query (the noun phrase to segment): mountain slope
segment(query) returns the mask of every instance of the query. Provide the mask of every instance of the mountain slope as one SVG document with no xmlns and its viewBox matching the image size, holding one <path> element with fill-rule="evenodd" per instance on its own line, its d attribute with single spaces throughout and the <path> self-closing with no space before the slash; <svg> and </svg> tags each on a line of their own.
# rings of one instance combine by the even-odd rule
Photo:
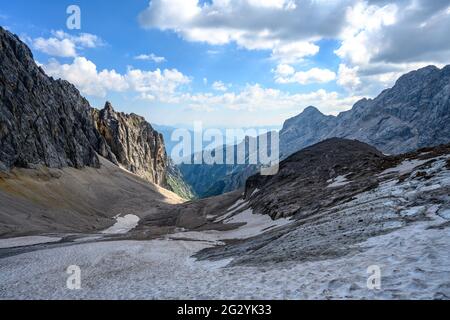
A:
<svg viewBox="0 0 450 320">
<path fill-rule="evenodd" d="M 164 207 L 169 213 L 173 204 L 184 202 L 179 196 L 122 169 L 102 157 L 98 168 L 87 167 L 80 169 L 68 167 L 57 169 L 42 167 L 38 169 L 30 169 L 14 168 L 8 172 L 0 172 L 0 238 L 47 233 L 89 233 L 102 231 L 115 223 L 115 216 L 133 214 L 143 219 L 149 216 L 153 216 L 157 210 Z"/>
<path fill-rule="evenodd" d="M 332 139 L 316 144 L 293 155 L 281 163 L 280 173 L 271 177 L 254 176 L 248 180 L 244 198 L 228 210 L 227 219 L 249 212 L 256 216 L 267 215 L 275 219 L 290 217 L 290 223 L 252 238 L 205 250 L 196 255 L 198 258 L 220 260 L 233 257 L 232 266 L 290 265 L 313 261 L 335 259 L 345 256 L 347 261 L 360 252 L 369 252 L 364 243 L 370 239 L 373 247 L 379 240 L 380 251 L 374 252 L 372 263 L 388 263 L 384 256 L 404 247 L 397 239 L 411 237 L 419 230 L 423 235 L 415 245 L 426 251 L 432 249 L 434 241 L 442 235 L 439 230 L 449 230 L 450 221 L 450 145 L 444 145 L 395 156 L 385 156 L 371 146 L 355 141 L 340 139 Z M 410 261 L 421 265 L 422 252 L 411 247 L 401 254 L 414 258 Z M 390 244 L 382 243 L 381 239 L 387 240 Z M 410 265 L 403 261 L 398 264 Z"/>
</svg>

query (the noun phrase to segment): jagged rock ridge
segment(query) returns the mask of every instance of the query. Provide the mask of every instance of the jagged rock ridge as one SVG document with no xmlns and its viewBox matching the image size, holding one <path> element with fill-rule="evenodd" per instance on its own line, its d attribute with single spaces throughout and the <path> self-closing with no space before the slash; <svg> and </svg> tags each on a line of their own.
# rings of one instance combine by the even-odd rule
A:
<svg viewBox="0 0 450 320">
<path fill-rule="evenodd" d="M 164 145 L 164 141 L 161 135 L 152 128 L 152 127 L 144 118 L 134 114 L 126 114 L 114 111 L 111 103 L 107 102 L 103 110 L 92 109 L 92 113 L 96 127 L 107 143 L 116 157 L 118 162 L 126 169 L 150 181 L 163 186 L 166 186 L 166 176 L 168 164 L 168 160 Z"/>
<path fill-rule="evenodd" d="M 0 169 L 7 170 L 15 166 L 22 167 L 33 167 L 40 165 L 56 168 L 68 166 L 79 168 L 86 166 L 99 166 L 98 154 L 116 163 L 115 158 L 104 140 L 95 128 L 93 120 L 91 116 L 89 103 L 82 97 L 74 86 L 64 80 L 55 80 L 47 76 L 41 68 L 37 66 L 29 49 L 18 37 L 0 27 Z"/>
<path fill-rule="evenodd" d="M 184 198 L 193 198 L 190 188 L 184 183 L 181 173 L 168 162 L 163 137 L 148 124 L 144 118 L 134 114 L 128 115 L 114 111 L 111 104 L 107 103 L 103 110 L 92 109 L 89 103 L 72 84 L 63 80 L 56 80 L 48 76 L 35 62 L 31 51 L 18 37 L 0 27 L 0 170 L 7 171 L 14 167 L 33 168 L 40 166 L 55 168 L 71 167 L 82 168 L 86 166 L 99 167 L 101 156 L 151 182 L 173 190 L 179 190 Z"/>
</svg>

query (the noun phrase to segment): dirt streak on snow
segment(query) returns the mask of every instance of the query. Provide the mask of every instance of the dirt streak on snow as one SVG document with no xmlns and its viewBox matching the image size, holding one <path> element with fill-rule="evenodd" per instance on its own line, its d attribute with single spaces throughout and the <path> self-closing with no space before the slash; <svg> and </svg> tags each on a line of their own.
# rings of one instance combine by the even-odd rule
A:
<svg viewBox="0 0 450 320">
<path fill-rule="evenodd" d="M 26 237 L 21 237 L 5 239 L 0 239 L 0 249 L 1 249 L 30 246 L 40 244 L 50 243 L 57 242 L 61 241 L 62 238 L 57 237 L 37 236 L 28 236 Z"/>
</svg>

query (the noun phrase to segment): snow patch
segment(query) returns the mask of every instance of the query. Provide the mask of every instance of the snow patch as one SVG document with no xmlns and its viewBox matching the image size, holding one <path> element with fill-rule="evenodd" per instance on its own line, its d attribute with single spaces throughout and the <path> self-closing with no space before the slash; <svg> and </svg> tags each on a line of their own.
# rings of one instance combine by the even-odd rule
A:
<svg viewBox="0 0 450 320">
<path fill-rule="evenodd" d="M 114 225 L 107 229 L 102 232 L 104 234 L 124 234 L 130 231 L 135 228 L 138 224 L 140 219 L 137 215 L 128 214 L 123 217 L 116 217 L 117 222 Z"/>
<path fill-rule="evenodd" d="M 225 224 L 245 224 L 242 226 L 233 230 L 223 231 L 217 231 L 213 230 L 197 232 L 198 231 L 179 232 L 166 237 L 173 240 L 180 239 L 188 239 L 209 242 L 214 245 L 220 245 L 224 244 L 221 240 L 238 239 L 244 239 L 253 237 L 275 228 L 283 226 L 290 223 L 291 221 L 287 219 L 281 219 L 273 220 L 267 215 L 253 214 L 253 210 L 250 208 L 234 216 L 222 219 Z"/>
<path fill-rule="evenodd" d="M 346 185 L 351 182 L 345 177 L 347 176 L 339 176 L 335 178 L 327 181 L 330 183 L 327 187 L 328 188 L 333 188 L 340 187 Z"/>
<path fill-rule="evenodd" d="M 388 234 L 372 238 L 365 242 L 357 245 L 358 253 L 335 259 L 299 263 L 295 261 L 282 265 L 274 263 L 261 266 L 227 267 L 229 259 L 214 261 L 196 261 L 190 257 L 196 252 L 210 246 L 208 242 L 163 240 L 101 242 L 30 252 L 2 259 L 0 278 L 0 298 L 41 299 L 326 299 L 440 299 L 450 297 L 450 254 L 450 234 L 448 230 L 428 229 L 430 222 L 424 222 L 411 225 Z M 67 291 L 65 269 L 72 264 L 80 265 L 83 273 L 83 290 Z M 366 270 L 370 265 L 379 265 L 382 273 L 382 290 L 368 290 L 366 286 L 368 276 Z"/>
<path fill-rule="evenodd" d="M 239 199 L 235 204 L 228 209 L 228 211 L 233 211 L 237 209 L 243 205 L 246 201 L 243 199 Z"/>
<path fill-rule="evenodd" d="M 380 175 L 384 175 L 388 174 L 393 173 L 403 174 L 411 172 L 417 167 L 424 164 L 430 160 L 421 160 L 415 159 L 413 160 L 406 160 L 401 163 L 397 166 L 392 168 L 390 168 L 382 172 Z"/>
</svg>

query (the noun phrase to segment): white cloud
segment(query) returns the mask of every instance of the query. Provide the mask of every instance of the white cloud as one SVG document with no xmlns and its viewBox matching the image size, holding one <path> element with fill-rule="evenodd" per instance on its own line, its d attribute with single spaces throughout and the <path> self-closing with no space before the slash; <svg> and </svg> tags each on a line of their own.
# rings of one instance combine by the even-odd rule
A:
<svg viewBox="0 0 450 320">
<path fill-rule="evenodd" d="M 279 60 L 284 63 L 294 63 L 300 61 L 304 58 L 308 56 L 313 56 L 317 54 L 320 50 L 319 46 L 311 43 L 305 42 L 290 42 L 292 43 L 287 43 L 279 45 L 275 45 L 273 49 L 272 56 L 274 59 Z"/>
<path fill-rule="evenodd" d="M 31 39 L 31 44 L 33 48 L 37 50 L 45 53 L 51 56 L 60 57 L 74 57 L 78 56 L 77 49 L 90 48 L 94 48 L 100 46 L 104 44 L 102 40 L 97 36 L 92 34 L 86 33 L 81 33 L 77 35 L 71 35 L 60 30 L 60 31 L 52 31 L 52 37 L 48 38 L 39 37 L 35 39 Z"/>
<path fill-rule="evenodd" d="M 40 37 L 33 40 L 33 48 L 37 50 L 45 53 L 52 56 L 63 57 L 74 57 L 77 55 L 76 48 L 75 44 L 71 41 L 67 39 L 60 40 L 56 38 L 52 38 L 46 39 Z"/>
<path fill-rule="evenodd" d="M 450 25 L 448 0 L 250 0 L 213 0 L 209 1 L 187 0 L 152 0 L 147 8 L 139 16 L 140 26 L 175 32 L 187 41 L 204 42 L 214 45 L 222 45 L 232 43 L 248 50 L 266 50 L 271 52 L 271 58 L 282 64 L 297 64 L 318 54 L 322 40 L 332 40 L 339 41 L 339 46 L 335 53 L 340 59 L 339 63 L 348 69 L 342 67 L 338 83 L 348 90 L 362 90 L 368 94 L 373 94 L 385 87 L 388 82 L 390 86 L 398 71 L 406 72 L 411 71 L 410 67 L 422 66 L 426 63 L 438 65 L 450 62 L 450 42 L 447 37 Z M 299 73 L 297 82 L 308 82 L 308 75 Z M 292 77 L 287 81 L 295 81 Z"/>
<path fill-rule="evenodd" d="M 79 90 L 84 94 L 99 97 L 105 97 L 108 92 L 118 92 L 131 91 L 139 94 L 140 97 L 144 99 L 164 101 L 170 101 L 176 93 L 176 89 L 181 85 L 189 83 L 190 79 L 175 69 L 166 69 L 162 71 L 159 68 L 154 71 L 145 71 L 137 69 L 129 68 L 126 74 L 121 74 L 113 70 L 106 70 L 98 71 L 96 65 L 92 62 L 83 57 L 76 57 L 72 64 L 61 64 L 55 60 L 50 60 L 48 64 L 41 65 L 50 76 L 64 79 L 76 85 Z"/>
<path fill-rule="evenodd" d="M 72 64 L 61 64 L 54 59 L 50 60 L 49 63 L 42 66 L 47 74 L 56 78 L 61 78 L 74 84 L 83 93 L 87 95 L 103 97 L 106 95 L 107 91 L 117 91 L 119 92 L 127 90 L 129 86 L 124 76 L 121 75 L 114 70 L 103 70 L 98 72 L 96 65 L 92 62 L 83 57 L 76 57 Z"/>
<path fill-rule="evenodd" d="M 134 57 L 135 60 L 152 61 L 156 63 L 162 63 L 167 61 L 165 57 L 158 56 L 152 53 L 150 54 L 141 54 Z"/>
<path fill-rule="evenodd" d="M 450 62 L 450 43 L 448 39 L 448 31 L 450 27 L 450 20 L 447 15 L 448 1 L 444 0 L 429 1 L 425 0 L 410 0 L 388 1 L 370 0 L 366 1 L 355 1 L 355 5 L 347 8 L 346 25 L 338 38 L 341 42 L 340 46 L 335 52 L 341 60 L 338 83 L 349 91 L 372 95 L 387 87 L 391 87 L 398 78 L 403 74 L 431 64 L 441 66 Z"/>
<path fill-rule="evenodd" d="M 331 38 L 336 37 L 340 32 L 345 21 L 346 5 L 351 3 L 355 0 L 343 0 L 339 3 L 335 1 L 315 0 L 296 1 L 292 0 L 214 0 L 200 4 L 198 0 L 152 0 L 147 8 L 139 16 L 140 24 L 146 28 L 156 28 L 162 30 L 171 30 L 179 34 L 188 41 L 204 42 L 215 45 L 221 45 L 233 42 L 243 48 L 250 50 L 271 50 L 273 58 L 289 63 L 295 62 L 305 57 L 317 54 L 319 47 L 314 43 L 324 37 Z"/>
<path fill-rule="evenodd" d="M 285 64 L 280 64 L 274 71 L 275 77 L 275 81 L 280 84 L 295 83 L 303 84 L 318 83 L 326 83 L 332 81 L 336 79 L 336 75 L 334 72 L 327 69 L 313 68 L 306 71 L 298 71 L 296 72 L 294 68 L 290 66 Z"/>
<path fill-rule="evenodd" d="M 210 93 L 191 94 L 187 93 L 181 96 L 179 101 L 186 105 L 193 110 L 197 110 L 219 111 L 225 109 L 237 111 L 244 111 L 248 112 L 263 111 L 287 110 L 292 109 L 297 110 L 311 105 L 315 105 L 323 112 L 330 114 L 335 114 L 348 109 L 361 97 L 344 97 L 335 92 L 328 92 L 323 89 L 307 93 L 292 94 L 271 88 L 265 88 L 258 84 L 248 84 L 239 92 L 228 92 L 218 95 Z"/>
<path fill-rule="evenodd" d="M 228 86 L 226 85 L 221 81 L 217 81 L 212 84 L 212 88 L 217 91 L 221 91 L 223 92 L 228 91 Z"/>
<path fill-rule="evenodd" d="M 376 45 L 375 41 L 381 41 L 383 34 L 380 32 L 384 26 L 389 26 L 395 23 L 398 10 L 397 5 L 391 4 L 381 7 L 374 5 L 369 5 L 361 2 L 352 7 L 348 8 L 347 13 L 347 26 L 343 31 L 341 36 L 342 40 L 340 48 L 335 53 L 342 59 L 354 64 L 365 64 L 369 63 L 372 57 L 379 52 L 380 46 Z"/>
<path fill-rule="evenodd" d="M 162 71 L 158 69 L 154 71 L 144 71 L 137 69 L 129 69 L 125 77 L 133 90 L 139 93 L 141 98 L 145 99 L 154 100 L 156 99 L 162 102 L 170 103 L 176 99 L 177 99 L 177 94 L 176 90 L 182 85 L 190 83 L 191 79 L 175 69 L 166 69 Z"/>
<path fill-rule="evenodd" d="M 358 88 L 361 84 L 361 80 L 359 79 L 358 72 L 358 67 L 350 68 L 348 67 L 344 64 L 340 64 L 338 74 L 338 78 L 337 83 L 343 87 L 350 91 L 352 91 Z"/>
</svg>

